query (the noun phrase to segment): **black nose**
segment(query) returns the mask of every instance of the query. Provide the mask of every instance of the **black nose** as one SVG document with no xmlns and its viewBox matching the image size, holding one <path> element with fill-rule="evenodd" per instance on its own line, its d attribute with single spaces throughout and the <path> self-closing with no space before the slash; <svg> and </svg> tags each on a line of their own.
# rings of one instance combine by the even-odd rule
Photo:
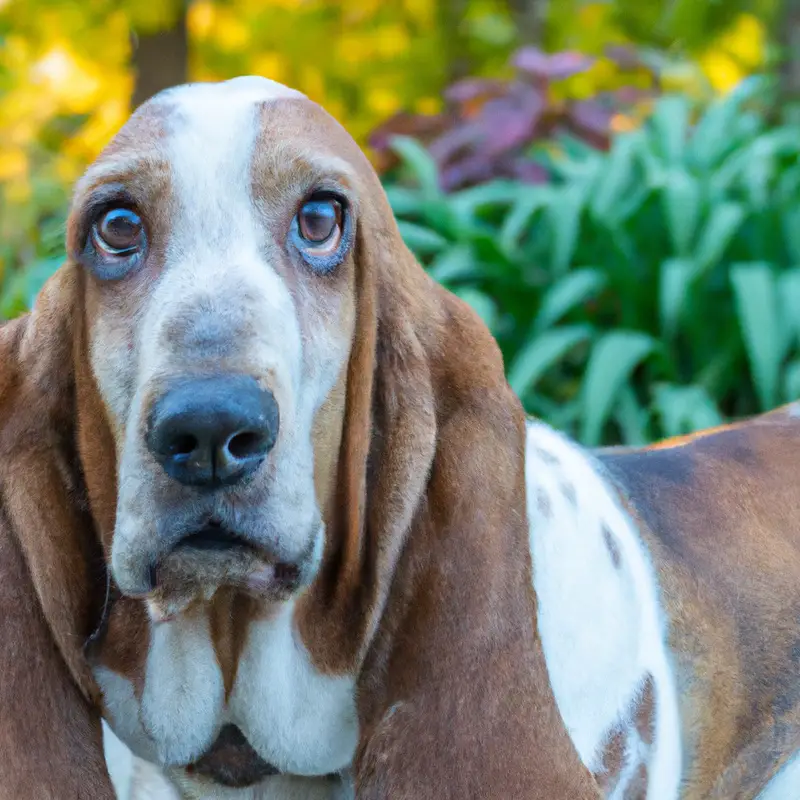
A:
<svg viewBox="0 0 800 800">
<path fill-rule="evenodd" d="M 184 380 L 173 386 L 154 403 L 150 416 L 147 437 L 147 447 L 171 477 L 186 485 L 204 487 L 231 485 L 251 475 L 261 464 L 276 442 L 279 426 L 279 409 L 273 394 L 259 386 L 255 379 L 248 376 L 226 376 Z"/>
</svg>

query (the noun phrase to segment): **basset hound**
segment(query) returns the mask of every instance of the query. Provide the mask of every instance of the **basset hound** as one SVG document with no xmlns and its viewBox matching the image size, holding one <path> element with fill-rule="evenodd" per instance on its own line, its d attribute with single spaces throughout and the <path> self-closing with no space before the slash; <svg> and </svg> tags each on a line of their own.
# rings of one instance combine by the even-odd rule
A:
<svg viewBox="0 0 800 800">
<path fill-rule="evenodd" d="M 0 798 L 307 800 L 682 798 L 800 798 L 800 495 L 792 475 L 800 428 L 790 408 L 742 425 L 642 451 L 588 452 L 544 425 L 527 419 L 504 379 L 500 350 L 474 312 L 427 277 L 404 245 L 377 176 L 355 143 L 324 111 L 299 93 L 261 78 L 169 89 L 140 107 L 76 186 L 67 232 L 67 261 L 41 291 L 31 314 L 0 327 Z"/>
</svg>

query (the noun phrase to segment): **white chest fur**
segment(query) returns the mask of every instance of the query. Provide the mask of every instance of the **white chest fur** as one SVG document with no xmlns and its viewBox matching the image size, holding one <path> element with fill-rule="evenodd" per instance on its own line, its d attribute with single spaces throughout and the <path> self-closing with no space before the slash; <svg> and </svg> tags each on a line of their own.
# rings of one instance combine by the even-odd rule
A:
<svg viewBox="0 0 800 800">
<path fill-rule="evenodd" d="M 141 700 L 137 700 L 130 682 L 102 666 L 94 671 L 106 702 L 110 724 L 121 740 L 140 758 L 165 766 L 177 766 L 197 760 L 214 742 L 221 726 L 229 722 L 238 726 L 259 755 L 282 772 L 296 775 L 322 776 L 348 769 L 359 738 L 353 677 L 323 675 L 315 669 L 292 623 L 293 607 L 289 603 L 274 616 L 250 624 L 231 693 L 226 702 L 222 674 L 212 643 L 209 622 L 205 616 L 182 617 L 153 627 Z M 260 797 L 249 792 L 231 796 Z"/>
</svg>

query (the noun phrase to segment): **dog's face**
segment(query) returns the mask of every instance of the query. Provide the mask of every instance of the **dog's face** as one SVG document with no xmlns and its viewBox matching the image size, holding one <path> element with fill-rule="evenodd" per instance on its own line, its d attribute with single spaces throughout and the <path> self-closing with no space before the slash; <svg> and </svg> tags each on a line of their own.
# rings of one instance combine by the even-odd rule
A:
<svg viewBox="0 0 800 800">
<path fill-rule="evenodd" d="M 360 151 L 321 110 L 296 93 L 262 78 L 242 78 L 224 83 L 183 87 L 157 96 L 134 115 L 77 186 L 69 227 L 69 254 L 86 272 L 86 339 L 92 376 L 112 430 L 117 468 L 117 515 L 111 550 L 112 574 L 124 594 L 147 597 L 153 617 L 168 617 L 226 585 L 275 600 L 285 598 L 313 580 L 325 541 L 323 513 L 341 436 L 345 375 L 355 324 L 355 246 L 359 212 Z"/>
</svg>

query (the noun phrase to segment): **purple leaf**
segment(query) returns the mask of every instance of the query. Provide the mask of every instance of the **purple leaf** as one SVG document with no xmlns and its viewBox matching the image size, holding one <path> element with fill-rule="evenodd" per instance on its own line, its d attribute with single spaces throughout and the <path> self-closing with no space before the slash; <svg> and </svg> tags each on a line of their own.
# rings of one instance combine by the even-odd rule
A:
<svg viewBox="0 0 800 800">
<path fill-rule="evenodd" d="M 473 155 L 452 164 L 440 173 L 440 184 L 443 191 L 448 192 L 485 182 L 494 178 L 497 174 L 494 163 L 490 160 L 480 155 Z"/>
<path fill-rule="evenodd" d="M 459 152 L 479 143 L 485 134 L 477 123 L 470 121 L 448 130 L 431 142 L 428 149 L 431 155 L 441 167 L 453 158 Z"/>
<path fill-rule="evenodd" d="M 460 104 L 482 99 L 502 92 L 505 88 L 505 84 L 498 80 L 494 80 L 478 78 L 466 78 L 451 85 L 444 92 L 445 99 L 449 102 Z"/>
<path fill-rule="evenodd" d="M 614 112 L 594 100 L 576 101 L 571 107 L 568 116 L 569 120 L 580 128 L 593 133 L 608 133 Z"/>
<path fill-rule="evenodd" d="M 587 57 L 575 52 L 566 51 L 554 54 L 550 57 L 549 70 L 549 78 L 556 80 L 563 79 L 586 71 L 595 63 L 595 59 Z"/>
<path fill-rule="evenodd" d="M 550 179 L 550 175 L 547 169 L 541 165 L 533 161 L 528 157 L 517 157 L 504 164 L 505 172 L 509 177 L 518 179 L 524 182 L 532 184 L 538 184 L 547 183 Z"/>
<path fill-rule="evenodd" d="M 547 55 L 534 46 L 527 46 L 521 48 L 514 53 L 511 59 L 512 65 L 524 72 L 540 77 L 548 77 L 548 71 L 549 59 Z"/>
<path fill-rule="evenodd" d="M 572 51 L 564 51 L 549 55 L 532 46 L 527 46 L 517 51 L 512 58 L 512 63 L 521 71 L 536 77 L 554 80 L 562 79 L 585 71 L 594 63 L 593 59 Z"/>
<path fill-rule="evenodd" d="M 533 136 L 544 107 L 544 102 L 539 94 L 532 94 L 513 105 L 507 102 L 494 101 L 486 104 L 482 110 L 480 122 L 487 134 L 486 143 L 487 153 L 494 156 L 519 147 L 528 142 Z"/>
<path fill-rule="evenodd" d="M 392 138 L 398 135 L 403 135 L 423 139 L 436 135 L 454 122 L 455 118 L 448 114 L 426 115 L 399 112 L 374 129 L 369 135 L 367 144 L 374 150 L 379 151 L 390 149 L 390 143 Z"/>
</svg>

